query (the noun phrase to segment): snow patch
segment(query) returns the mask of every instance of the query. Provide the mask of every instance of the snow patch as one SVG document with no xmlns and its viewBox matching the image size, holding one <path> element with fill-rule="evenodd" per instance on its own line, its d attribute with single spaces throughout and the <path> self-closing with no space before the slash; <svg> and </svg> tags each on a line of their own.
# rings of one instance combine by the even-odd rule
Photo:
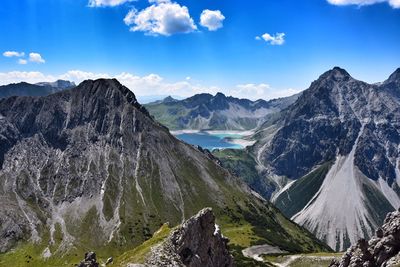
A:
<svg viewBox="0 0 400 267">
<path fill-rule="evenodd" d="M 215 236 L 219 234 L 220 232 L 220 228 L 218 224 L 215 224 L 215 230 L 213 234 Z"/>
</svg>

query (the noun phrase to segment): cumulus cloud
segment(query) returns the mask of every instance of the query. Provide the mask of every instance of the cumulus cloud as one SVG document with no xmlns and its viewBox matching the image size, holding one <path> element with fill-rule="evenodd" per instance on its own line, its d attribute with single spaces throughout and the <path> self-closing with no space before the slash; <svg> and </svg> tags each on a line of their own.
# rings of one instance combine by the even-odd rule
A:
<svg viewBox="0 0 400 267">
<path fill-rule="evenodd" d="M 4 57 L 22 57 L 26 54 L 23 52 L 9 51 L 5 51 L 3 54 Z"/>
<path fill-rule="evenodd" d="M 10 71 L 12 72 L 1 73 L 0 71 L 0 85 L 3 85 L 12 83 L 16 83 L 24 81 L 30 83 L 36 83 L 46 81 L 55 81 L 56 79 L 55 77 L 50 75 L 46 75 L 40 72 L 33 71 L 29 72 L 15 71 Z"/>
<path fill-rule="evenodd" d="M 260 99 L 264 99 L 266 100 L 280 98 L 284 97 L 291 96 L 300 92 L 302 90 L 290 89 L 277 89 L 273 88 L 269 85 L 264 83 L 256 84 L 250 83 L 248 84 L 238 84 L 235 88 L 231 90 L 232 95 L 238 97 L 242 98 L 246 98 L 255 100 Z"/>
<path fill-rule="evenodd" d="M 198 29 L 190 15 L 187 7 L 178 4 L 169 0 L 150 0 L 151 6 L 139 11 L 135 9 L 130 10 L 124 19 L 126 25 L 130 26 L 130 30 L 135 32 L 138 31 L 146 33 L 146 34 L 155 36 L 159 35 L 168 36 L 180 33 L 189 33 Z"/>
<path fill-rule="evenodd" d="M 260 98 L 266 95 L 267 91 L 271 87 L 267 84 L 255 84 L 249 83 L 251 84 L 240 84 L 236 86 L 236 88 L 232 91 L 234 95 L 246 97 L 251 96 L 254 98 Z"/>
<path fill-rule="evenodd" d="M 141 76 L 126 72 L 118 73 L 120 74 L 99 73 L 77 70 L 71 70 L 67 72 L 59 75 L 47 75 L 40 72 L 28 72 L 16 71 L 0 73 L 0 85 L 15 83 L 23 81 L 30 83 L 47 82 L 51 82 L 60 79 L 72 81 L 78 84 L 83 81 L 88 79 L 111 78 L 115 78 L 139 96 L 160 95 L 174 95 L 183 97 L 187 97 L 201 93 L 209 93 L 214 95 L 218 92 L 223 92 L 227 95 L 231 95 L 235 97 L 254 99 L 270 99 L 288 96 L 298 93 L 300 90 L 290 89 L 278 90 L 265 83 L 257 84 L 250 83 L 246 84 L 239 84 L 228 90 L 218 86 L 206 85 L 192 79 L 183 78 L 181 81 L 169 81 L 165 79 L 157 74 L 152 74 Z"/>
<path fill-rule="evenodd" d="M 334 5 L 342 6 L 347 5 L 360 5 L 358 6 L 370 5 L 378 3 L 388 2 L 387 3 L 394 8 L 400 8 L 400 0 L 326 0 L 330 3 Z"/>
<path fill-rule="evenodd" d="M 39 63 L 45 63 L 45 61 L 39 53 L 33 53 L 33 52 L 29 54 L 29 60 L 30 62 Z"/>
<path fill-rule="evenodd" d="M 225 20 L 225 16 L 218 10 L 214 10 L 216 11 L 205 9 L 201 14 L 200 20 L 200 24 L 204 27 L 208 28 L 209 31 L 215 31 L 223 27 L 223 21 Z"/>
<path fill-rule="evenodd" d="M 274 35 L 268 34 L 270 33 L 266 33 L 261 36 L 256 36 L 255 39 L 258 40 L 263 40 L 272 45 L 283 45 L 285 42 L 285 33 L 277 33 Z"/>
<path fill-rule="evenodd" d="M 89 4 L 87 4 L 91 7 L 104 7 L 108 6 L 112 7 L 124 4 L 125 3 L 135 1 L 133 0 L 89 0 Z"/>
</svg>

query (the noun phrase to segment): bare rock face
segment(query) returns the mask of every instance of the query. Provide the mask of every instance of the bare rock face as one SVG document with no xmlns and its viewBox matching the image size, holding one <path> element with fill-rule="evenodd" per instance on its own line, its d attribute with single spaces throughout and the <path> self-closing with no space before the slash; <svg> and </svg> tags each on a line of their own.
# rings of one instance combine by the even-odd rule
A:
<svg viewBox="0 0 400 267">
<path fill-rule="evenodd" d="M 382 227 L 377 230 L 375 236 L 368 241 L 364 239 L 359 240 L 357 244 L 352 247 L 345 253 L 340 261 L 335 260 L 331 263 L 330 267 L 370 267 L 383 266 L 381 267 L 398 266 L 400 263 L 400 211 L 396 211 L 388 214 Z"/>
<path fill-rule="evenodd" d="M 159 246 L 153 249 L 146 263 L 147 266 L 177 266 L 206 267 L 217 266 L 226 267 L 233 266 L 233 258 L 230 254 L 227 247 L 228 239 L 223 237 L 215 223 L 215 217 L 210 207 L 202 210 L 196 215 L 191 218 L 184 223 L 179 228 L 172 232 L 165 242 Z"/>
</svg>

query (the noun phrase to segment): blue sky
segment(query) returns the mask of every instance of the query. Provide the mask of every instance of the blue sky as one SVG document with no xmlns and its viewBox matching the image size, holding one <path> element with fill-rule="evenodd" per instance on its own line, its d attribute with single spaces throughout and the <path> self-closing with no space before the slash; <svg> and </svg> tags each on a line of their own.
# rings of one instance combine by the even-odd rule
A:
<svg viewBox="0 0 400 267">
<path fill-rule="evenodd" d="M 67 78 L 78 82 L 85 78 L 108 77 L 117 77 L 138 95 L 169 94 L 187 96 L 203 91 L 214 93 L 219 90 L 229 95 L 252 98 L 270 98 L 287 95 L 306 88 L 323 72 L 337 65 L 345 68 L 356 78 L 370 82 L 383 81 L 400 65 L 400 0 L 329 0 L 307 0 L 303 1 L 285 0 L 143 0 L 132 1 L 118 0 L 2 0 L 0 11 L 0 51 L 3 55 L 0 60 L 0 84 L 21 80 L 33 81 Z M 201 15 L 204 10 L 212 11 L 205 14 L 201 23 Z M 157 16 L 164 16 L 165 20 L 157 22 Z M 382 2 L 368 5 L 363 4 L 372 2 Z M 133 9 L 131 18 L 126 16 Z"/>
</svg>

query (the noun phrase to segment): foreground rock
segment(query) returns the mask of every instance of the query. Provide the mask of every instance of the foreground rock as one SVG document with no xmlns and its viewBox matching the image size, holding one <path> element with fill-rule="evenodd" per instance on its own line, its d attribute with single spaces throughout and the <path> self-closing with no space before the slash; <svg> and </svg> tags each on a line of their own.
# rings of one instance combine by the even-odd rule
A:
<svg viewBox="0 0 400 267">
<path fill-rule="evenodd" d="M 222 236 L 221 232 L 215 224 L 215 217 L 210 207 L 202 210 L 196 215 L 189 219 L 178 228 L 160 245 L 154 248 L 146 262 L 145 266 L 179 266 L 202 267 L 221 266 L 226 267 L 233 266 L 233 258 L 230 254 L 227 247 L 228 239 Z"/>
<path fill-rule="evenodd" d="M 88 252 L 86 253 L 85 254 L 85 258 L 81 263 L 76 266 L 78 267 L 97 267 L 100 265 L 97 263 L 96 254 L 93 252 Z"/>
<path fill-rule="evenodd" d="M 340 261 L 336 260 L 332 261 L 330 267 L 371 267 L 380 266 L 384 267 L 395 266 L 400 266 L 400 211 L 396 211 L 388 214 L 382 227 L 377 230 L 375 235 L 371 240 L 367 241 L 364 239 L 359 240 L 357 244 L 352 247 L 345 253 Z"/>
</svg>

